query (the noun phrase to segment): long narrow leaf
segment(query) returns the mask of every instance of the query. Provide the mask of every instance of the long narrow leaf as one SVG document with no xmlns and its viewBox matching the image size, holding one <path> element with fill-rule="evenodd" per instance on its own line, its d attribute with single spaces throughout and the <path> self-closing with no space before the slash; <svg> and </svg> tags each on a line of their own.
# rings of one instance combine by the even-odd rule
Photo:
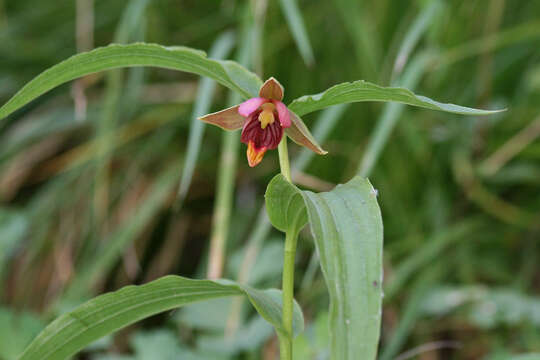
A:
<svg viewBox="0 0 540 360">
<path fill-rule="evenodd" d="M 189 72 L 208 77 L 246 97 L 253 97 L 257 95 L 262 82 L 256 75 L 235 62 L 208 59 L 204 52 L 186 47 L 166 47 L 154 44 L 137 43 L 128 45 L 120 45 L 114 44 L 76 55 L 50 68 L 39 75 L 27 84 L 5 104 L 0 109 L 0 120 L 44 93 L 61 84 L 79 77 L 101 71 L 124 67 L 147 66 L 165 68 Z"/>
<path fill-rule="evenodd" d="M 19 360 L 57 360 L 64 359 L 76 353 L 97 339 L 144 318 L 168 310 L 199 301 L 228 296 L 245 295 L 263 318 L 275 326 L 278 332 L 283 331 L 281 327 L 281 314 L 280 291 L 273 289 L 262 291 L 239 285 L 231 281 L 225 280 L 218 281 L 196 280 L 175 276 L 167 276 L 141 286 L 127 286 L 117 291 L 99 296 L 91 300 L 72 311 L 61 316 L 45 328 L 28 347 L 22 355 Z M 296 331 L 303 331 L 303 318 L 299 306 L 295 303 L 294 322 Z"/>
<path fill-rule="evenodd" d="M 486 115 L 495 113 L 502 110 L 496 110 L 492 111 L 475 109 L 452 104 L 440 103 L 424 96 L 418 95 L 404 88 L 394 87 L 383 87 L 361 80 L 353 82 L 338 84 L 319 94 L 303 96 L 295 100 L 289 105 L 289 109 L 300 116 L 334 105 L 346 103 L 371 101 L 396 102 L 425 108 L 459 114 L 470 115 Z"/>
</svg>

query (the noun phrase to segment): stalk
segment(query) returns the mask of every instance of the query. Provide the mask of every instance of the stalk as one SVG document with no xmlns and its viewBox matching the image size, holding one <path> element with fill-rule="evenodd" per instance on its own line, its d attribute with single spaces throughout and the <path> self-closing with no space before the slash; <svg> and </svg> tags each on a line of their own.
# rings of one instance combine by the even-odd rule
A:
<svg viewBox="0 0 540 360">
<path fill-rule="evenodd" d="M 297 233 L 290 230 L 286 232 L 282 281 L 282 324 L 287 336 L 279 335 L 280 347 L 280 358 L 283 360 L 292 360 L 293 314 L 294 284 L 294 274 L 295 256 L 297 241 Z M 292 182 L 290 168 L 287 145 L 287 138 L 285 134 L 278 147 L 280 167 L 282 175 L 290 182 Z"/>
<path fill-rule="evenodd" d="M 281 172 L 283 175 L 287 180 L 288 181 L 292 183 L 290 166 L 288 154 L 287 140 L 287 136 L 285 134 L 278 146 L 279 161 L 280 165 Z"/>
<path fill-rule="evenodd" d="M 282 325 L 287 334 L 286 340 L 280 339 L 281 359 L 286 360 L 292 359 L 293 313 L 294 285 L 294 275 L 295 257 L 297 241 L 297 234 L 289 231 L 286 234 L 284 256 L 284 263 L 282 281 L 283 302 L 282 319 Z"/>
</svg>

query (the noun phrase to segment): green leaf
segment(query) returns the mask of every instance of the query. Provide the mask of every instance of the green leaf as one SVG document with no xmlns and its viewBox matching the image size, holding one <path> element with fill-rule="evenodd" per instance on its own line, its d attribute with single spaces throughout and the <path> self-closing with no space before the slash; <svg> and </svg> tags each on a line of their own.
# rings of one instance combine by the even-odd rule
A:
<svg viewBox="0 0 540 360">
<path fill-rule="evenodd" d="M 281 326 L 281 294 L 279 290 L 273 289 L 261 291 L 227 280 L 212 281 L 208 280 L 196 280 L 175 276 L 167 276 L 141 286 L 127 286 L 117 291 L 99 296 L 83 304 L 74 310 L 61 316 L 45 328 L 23 353 L 20 360 L 28 360 L 35 359 L 43 360 L 64 359 L 74 354 L 99 338 L 137 321 L 155 314 L 195 302 L 227 296 L 245 295 L 262 317 L 273 325 L 278 333 L 284 332 Z M 303 318 L 299 306 L 295 302 L 294 315 L 295 333 L 303 331 Z"/>
<path fill-rule="evenodd" d="M 420 107 L 430 109 L 465 115 L 486 115 L 499 112 L 504 110 L 496 110 L 492 111 L 475 109 L 452 104 L 441 103 L 420 95 L 416 95 L 408 89 L 396 87 L 383 87 L 361 80 L 353 82 L 338 84 L 321 93 L 313 95 L 306 95 L 294 100 L 288 107 L 299 116 L 331 106 L 345 103 L 371 101 L 396 102 Z"/>
<path fill-rule="evenodd" d="M 380 329 L 382 298 L 382 263 L 383 231 L 381 214 L 376 199 L 376 192 L 367 179 L 356 177 L 344 185 L 338 185 L 333 191 L 316 194 L 309 191 L 302 191 L 290 183 L 281 175 L 277 175 L 270 183 L 266 195 L 267 210 L 271 221 L 278 229 L 296 229 L 301 223 L 302 205 L 299 200 L 303 200 L 311 229 L 320 257 L 322 270 L 330 296 L 330 330 L 332 359 L 358 359 L 358 354 L 362 354 L 362 359 L 372 360 L 376 358 Z"/>
<path fill-rule="evenodd" d="M 256 75 L 235 62 L 208 59 L 203 51 L 180 46 L 166 47 L 156 44 L 134 43 L 136 44 L 122 45 L 114 44 L 76 55 L 48 69 L 29 82 L 6 103 L 0 109 L 0 120 L 34 99 L 55 87 L 73 79 L 101 71 L 125 67 L 147 66 L 165 68 L 188 72 L 208 77 L 246 97 L 256 97 L 262 82 Z"/>
<path fill-rule="evenodd" d="M 268 185 L 265 196 L 266 207 L 268 215 L 273 226 L 284 232 L 290 232 L 296 233 L 307 223 L 307 215 L 303 197 L 300 191 L 286 180 L 281 174 L 273 178 Z"/>
</svg>

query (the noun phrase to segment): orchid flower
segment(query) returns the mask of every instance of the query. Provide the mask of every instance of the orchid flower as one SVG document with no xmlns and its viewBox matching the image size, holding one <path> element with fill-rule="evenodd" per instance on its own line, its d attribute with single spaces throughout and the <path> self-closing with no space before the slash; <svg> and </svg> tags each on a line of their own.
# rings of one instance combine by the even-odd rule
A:
<svg viewBox="0 0 540 360">
<path fill-rule="evenodd" d="M 200 117 L 200 120 L 216 125 L 226 130 L 236 130 L 242 128 L 241 141 L 247 145 L 247 157 L 249 166 L 253 167 L 260 163 L 266 151 L 277 148 L 285 132 L 291 139 L 300 145 L 305 146 L 319 154 L 327 154 L 316 142 L 305 125 L 299 117 L 287 108 L 282 101 L 284 94 L 284 90 L 281 84 L 275 79 L 271 77 L 261 86 L 258 97 L 251 98 L 240 104 L 227 109 Z"/>
</svg>

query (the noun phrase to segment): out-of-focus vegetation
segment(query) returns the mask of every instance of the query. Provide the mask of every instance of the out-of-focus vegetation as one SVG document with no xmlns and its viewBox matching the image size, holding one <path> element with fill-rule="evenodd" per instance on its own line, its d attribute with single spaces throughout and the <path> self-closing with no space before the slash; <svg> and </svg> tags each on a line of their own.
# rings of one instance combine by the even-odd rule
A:
<svg viewBox="0 0 540 360">
<path fill-rule="evenodd" d="M 363 103 L 337 107 L 304 119 L 330 154 L 313 158 L 292 144 L 293 179 L 306 189 L 325 190 L 358 174 L 368 176 L 378 191 L 385 227 L 385 300 L 380 359 L 506 359 L 540 351 L 540 50 L 540 1 L 479 0 L 433 1 L 350 0 L 298 1 L 299 14 L 293 2 L 239 1 L 210 1 L 0 0 L 0 101 L 1 105 L 36 74 L 77 52 L 109 44 L 141 41 L 208 49 L 212 57 L 237 58 L 265 77 L 274 76 L 286 87 L 286 100 L 325 89 L 335 83 L 363 79 L 383 85 L 403 86 L 435 99 L 480 108 L 509 108 L 507 112 L 483 118 L 463 117 L 393 104 Z M 259 167 L 248 169 L 241 144 L 231 199 L 220 199 L 220 204 L 233 203 L 230 226 L 220 224 L 217 236 L 212 226 L 218 169 L 224 175 L 221 142 L 236 143 L 238 137 L 194 122 L 195 116 L 225 107 L 229 103 L 227 90 L 190 75 L 166 70 L 134 68 L 91 75 L 51 91 L 9 117 L 0 129 L 0 360 L 15 359 L 34 336 L 55 317 L 99 293 L 146 282 L 169 273 L 202 278 L 216 259 L 208 257 L 209 239 L 227 233 L 224 277 L 263 287 L 280 287 L 283 239 L 280 233 L 271 231 L 264 214 L 259 214 L 266 184 L 278 171 L 277 152 L 269 152 Z M 278 350 L 271 326 L 255 315 L 246 302 L 221 298 L 148 319 L 94 344 L 79 357 L 91 359 L 273 359 Z M 301 234 L 297 256 L 296 297 L 306 316 L 306 330 L 295 342 L 295 359 L 323 359 L 328 357 L 327 308 L 329 301 L 309 232 Z"/>
</svg>

